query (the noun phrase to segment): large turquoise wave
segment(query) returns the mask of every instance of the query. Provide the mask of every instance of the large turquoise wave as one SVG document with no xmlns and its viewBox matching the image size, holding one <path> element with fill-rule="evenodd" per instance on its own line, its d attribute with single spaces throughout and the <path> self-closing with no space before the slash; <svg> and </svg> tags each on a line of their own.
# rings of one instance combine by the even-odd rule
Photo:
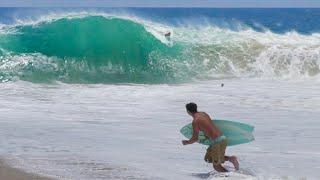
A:
<svg viewBox="0 0 320 180">
<path fill-rule="evenodd" d="M 98 83 L 121 82 L 155 83 L 175 81 L 174 74 L 174 69 L 170 68 L 169 62 L 173 59 L 178 56 L 181 50 L 178 46 L 169 46 L 162 42 L 153 35 L 147 31 L 143 25 L 133 21 L 119 18 L 108 18 L 101 16 L 90 16 L 79 18 L 62 18 L 57 20 L 44 22 L 31 25 L 22 25 L 11 28 L 9 33 L 3 33 L 0 36 L 0 47 L 2 50 L 2 63 L 11 61 L 16 65 L 19 58 L 28 59 L 26 63 L 18 63 L 20 67 L 15 67 L 15 71 L 2 69 L 2 78 L 18 76 L 20 79 L 38 82 L 46 82 L 54 80 L 59 80 L 72 83 Z"/>
<path fill-rule="evenodd" d="M 101 15 L 69 16 L 65 15 L 55 19 L 43 20 L 36 23 L 27 23 L 20 25 L 0 25 L 0 82 L 22 80 L 45 83 L 59 81 L 71 83 L 178 83 L 193 80 L 207 80 L 211 78 L 236 78 L 240 77 L 269 78 L 317 78 L 320 74 L 320 49 L 318 35 L 301 35 L 295 32 L 284 34 L 276 34 L 269 32 L 258 32 L 248 29 L 234 31 L 213 26 L 203 27 L 195 27 L 191 25 L 178 27 L 168 27 L 173 33 L 170 39 L 166 39 L 161 25 L 153 22 Z"/>
</svg>

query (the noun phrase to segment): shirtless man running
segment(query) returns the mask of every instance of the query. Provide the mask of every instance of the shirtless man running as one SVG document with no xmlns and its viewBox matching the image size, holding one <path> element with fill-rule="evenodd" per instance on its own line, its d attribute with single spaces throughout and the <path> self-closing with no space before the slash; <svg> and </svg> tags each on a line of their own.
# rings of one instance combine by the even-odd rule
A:
<svg viewBox="0 0 320 180">
<path fill-rule="evenodd" d="M 206 136 L 211 140 L 212 144 L 208 148 L 204 160 L 209 163 L 213 163 L 213 167 L 216 171 L 221 172 L 229 172 L 221 165 L 226 161 L 230 161 L 234 166 L 236 170 L 239 170 L 239 164 L 237 160 L 236 156 L 225 156 L 225 152 L 227 144 L 227 140 L 225 136 L 221 132 L 217 126 L 212 122 L 210 116 L 204 112 L 197 112 L 197 104 L 193 103 L 186 104 L 186 109 L 188 114 L 194 118 L 192 123 L 193 129 L 193 135 L 191 139 L 182 141 L 183 145 L 192 144 L 198 141 L 198 137 L 199 131 L 203 131 Z"/>
</svg>

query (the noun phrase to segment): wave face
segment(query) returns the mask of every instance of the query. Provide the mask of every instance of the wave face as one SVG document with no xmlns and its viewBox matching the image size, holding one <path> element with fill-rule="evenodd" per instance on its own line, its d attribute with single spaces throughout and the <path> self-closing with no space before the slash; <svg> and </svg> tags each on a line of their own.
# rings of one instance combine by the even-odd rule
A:
<svg viewBox="0 0 320 180">
<path fill-rule="evenodd" d="M 170 80 L 170 69 L 163 67 L 166 64 L 158 64 L 169 55 L 174 56 L 178 53 L 178 49 L 174 47 L 170 48 L 159 40 L 153 35 L 147 31 L 143 25 L 129 20 L 114 18 L 107 18 L 100 16 L 89 16 L 80 18 L 62 18 L 57 20 L 39 23 L 31 25 L 22 25 L 11 28 L 9 32 L 3 33 L 0 37 L 0 46 L 2 50 L 1 64 L 3 77 L 4 79 L 4 74 L 18 76 L 22 79 L 33 81 L 40 81 L 61 80 L 67 82 L 85 82 L 89 83 L 108 82 L 157 82 Z M 11 71 L 13 67 L 16 72 Z"/>
<path fill-rule="evenodd" d="M 87 15 L 79 17 L 60 17 L 55 19 L 45 20 L 39 22 L 12 26 L 3 25 L 0 30 L 0 81 L 5 82 L 17 79 L 35 82 L 45 82 L 60 81 L 69 83 L 177 83 L 197 79 L 249 77 L 260 78 L 284 78 L 288 79 L 305 78 L 315 78 L 320 76 L 320 38 L 319 34 L 303 35 L 294 32 L 283 34 L 275 34 L 269 31 L 259 32 L 249 29 L 234 31 L 213 26 L 197 27 L 174 26 L 170 27 L 151 22 L 134 20 L 116 17 L 97 15 Z M 170 40 L 164 38 L 164 33 L 169 31 L 173 34 Z"/>
</svg>

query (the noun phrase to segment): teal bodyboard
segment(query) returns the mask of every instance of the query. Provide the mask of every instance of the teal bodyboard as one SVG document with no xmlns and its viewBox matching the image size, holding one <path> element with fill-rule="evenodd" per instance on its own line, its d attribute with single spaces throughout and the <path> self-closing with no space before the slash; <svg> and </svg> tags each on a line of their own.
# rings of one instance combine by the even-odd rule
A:
<svg viewBox="0 0 320 180">
<path fill-rule="evenodd" d="M 222 133 L 224 135 L 228 138 L 227 139 L 228 146 L 230 146 L 247 143 L 253 141 L 254 139 L 253 133 L 254 129 L 254 127 L 248 124 L 237 122 L 225 120 L 213 120 L 213 123 L 218 126 L 218 127 Z M 190 123 L 181 128 L 180 132 L 187 138 L 190 139 L 192 136 L 193 132 L 193 128 L 191 123 Z M 203 132 L 200 131 L 198 138 L 198 143 L 206 145 L 210 145 L 211 141 L 205 136 Z"/>
</svg>

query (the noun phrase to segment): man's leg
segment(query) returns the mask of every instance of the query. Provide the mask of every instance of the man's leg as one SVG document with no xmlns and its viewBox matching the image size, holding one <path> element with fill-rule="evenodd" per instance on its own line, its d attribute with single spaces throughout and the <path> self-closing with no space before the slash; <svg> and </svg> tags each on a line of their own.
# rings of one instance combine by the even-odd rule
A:
<svg viewBox="0 0 320 180">
<path fill-rule="evenodd" d="M 239 170 L 239 163 L 236 156 L 225 156 L 225 161 L 227 161 L 231 162 L 234 166 L 236 170 Z"/>
<path fill-rule="evenodd" d="M 221 172 L 228 172 L 221 164 L 217 165 L 213 164 L 213 167 L 216 171 Z"/>
</svg>

